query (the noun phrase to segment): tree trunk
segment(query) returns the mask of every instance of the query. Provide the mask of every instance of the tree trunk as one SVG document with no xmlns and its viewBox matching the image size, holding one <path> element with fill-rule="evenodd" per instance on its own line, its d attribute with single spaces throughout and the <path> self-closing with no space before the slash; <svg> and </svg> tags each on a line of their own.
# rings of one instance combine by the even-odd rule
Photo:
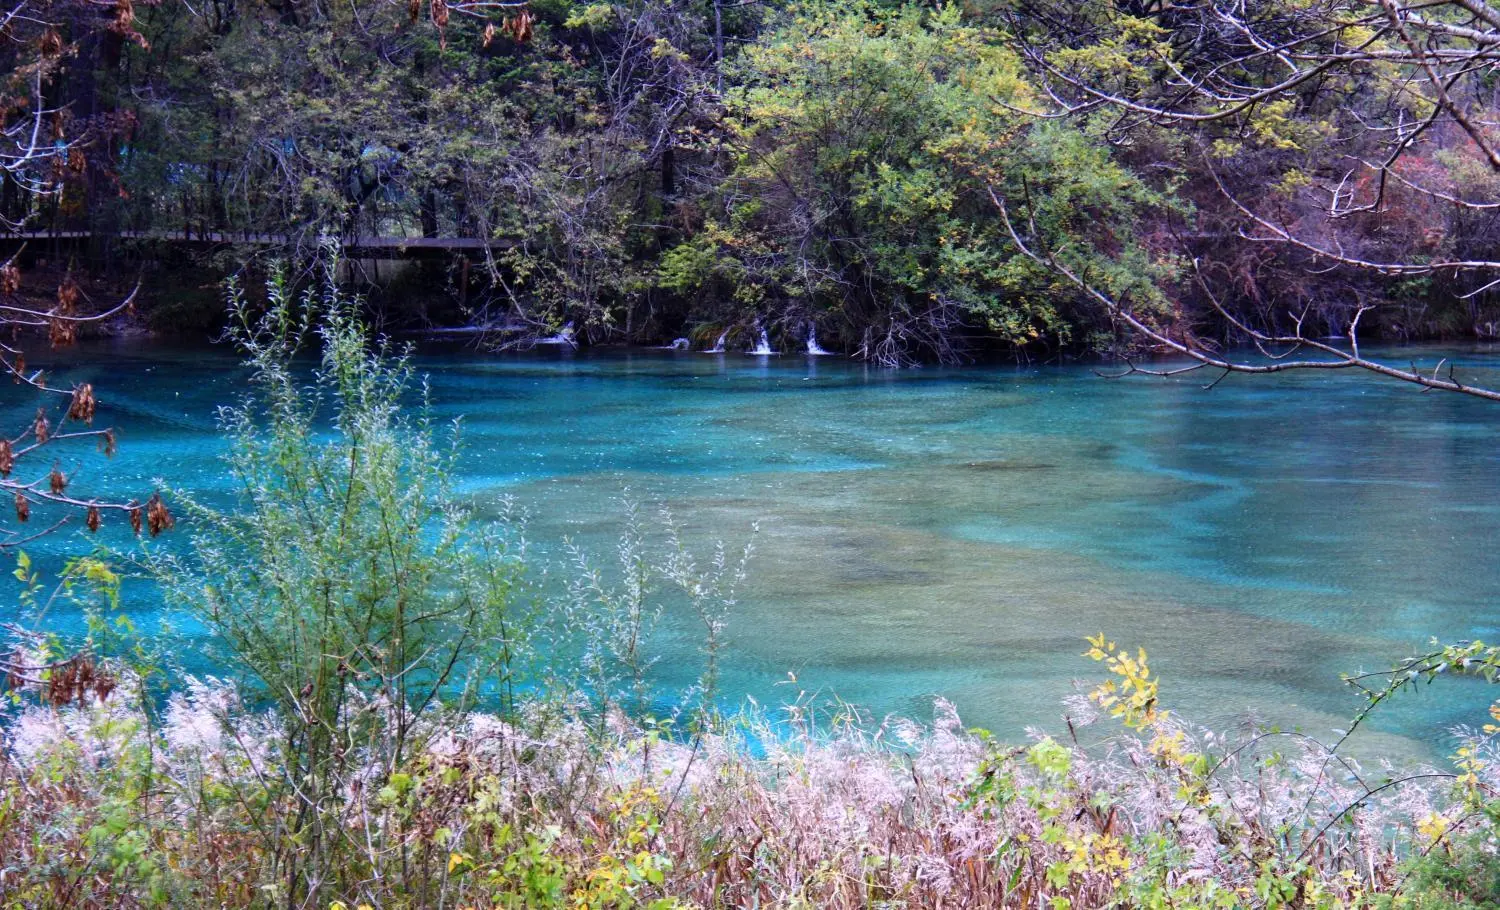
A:
<svg viewBox="0 0 1500 910">
<path fill-rule="evenodd" d="M 429 189 L 421 196 L 420 209 L 420 217 L 422 234 L 423 238 L 436 238 L 438 234 L 438 204 L 435 190 Z"/>
</svg>

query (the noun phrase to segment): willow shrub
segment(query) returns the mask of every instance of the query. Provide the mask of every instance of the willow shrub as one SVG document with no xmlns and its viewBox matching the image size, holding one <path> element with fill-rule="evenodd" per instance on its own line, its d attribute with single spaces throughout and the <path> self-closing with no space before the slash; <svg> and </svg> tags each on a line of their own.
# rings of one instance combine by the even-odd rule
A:
<svg viewBox="0 0 1500 910">
<path fill-rule="evenodd" d="M 229 448 L 224 460 L 238 498 L 233 509 L 220 509 L 182 490 L 174 494 L 191 523 L 192 553 L 186 559 L 158 556 L 151 563 L 170 598 L 202 621 L 280 721 L 282 736 L 264 799 L 296 811 L 259 820 L 277 866 L 275 879 L 287 902 L 316 903 L 318 894 L 340 892 L 339 877 L 372 874 L 370 857 L 349 839 L 343 814 L 351 788 L 387 785 L 420 743 L 418 719 L 440 708 L 463 710 L 487 692 L 504 699 L 520 638 L 516 592 L 522 566 L 520 538 L 503 523 L 480 525 L 458 501 L 450 480 L 458 427 L 440 437 L 425 407 L 408 408 L 412 373 L 406 354 L 372 343 L 351 302 L 335 288 L 330 270 L 323 286 L 297 296 L 283 274 L 271 278 L 264 310 L 255 308 L 237 286 L 230 287 L 231 338 L 244 353 L 250 372 L 249 391 L 241 402 L 219 412 Z M 316 347 L 322 356 L 311 374 L 293 361 L 304 347 Z"/>
</svg>

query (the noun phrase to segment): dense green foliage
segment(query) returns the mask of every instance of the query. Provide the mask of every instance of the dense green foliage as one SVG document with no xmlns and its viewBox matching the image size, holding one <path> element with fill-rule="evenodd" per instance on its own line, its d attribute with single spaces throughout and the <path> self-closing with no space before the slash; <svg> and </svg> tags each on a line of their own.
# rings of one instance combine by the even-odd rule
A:
<svg viewBox="0 0 1500 910">
<path fill-rule="evenodd" d="M 1034 104 L 1019 63 L 994 31 L 967 24 L 956 6 L 928 12 L 910 6 L 888 11 L 865 3 L 804 10 L 746 50 L 730 72 L 738 86 L 726 99 L 737 157 L 722 195 L 722 219 L 712 218 L 692 244 L 697 256 L 669 255 L 667 267 L 675 287 L 711 284 L 690 267 L 705 264 L 720 278 L 711 300 L 738 303 L 722 318 L 731 323 L 747 305 L 795 325 L 799 317 L 827 324 L 845 347 L 886 363 L 932 355 L 951 357 L 965 326 L 981 325 L 1005 342 L 1021 346 L 1043 338 L 1067 343 L 1092 318 L 1008 243 L 990 191 L 1030 195 L 1037 220 L 1050 240 L 1072 239 L 1076 265 L 1101 277 L 1115 292 L 1157 297 L 1154 282 L 1172 271 L 1139 246 L 1132 232 L 1142 216 L 1164 209 L 1164 200 L 1118 166 L 1107 151 L 1075 131 L 1019 115 L 1013 107 Z"/>
<path fill-rule="evenodd" d="M 456 300 L 469 319 L 506 328 L 505 339 L 526 344 L 570 325 L 577 340 L 748 345 L 764 329 L 776 348 L 802 348 L 810 330 L 841 350 L 885 362 L 962 358 L 984 344 L 1024 351 L 1107 349 L 1132 342 L 1098 300 L 1020 254 L 994 203 L 1006 199 L 1030 239 L 1146 319 L 1188 335 L 1229 331 L 1208 313 L 1206 286 L 1252 323 L 1277 327 L 1298 312 L 1339 333 L 1359 305 L 1384 304 L 1362 327 L 1396 336 L 1489 332 L 1497 323 L 1468 269 L 1423 271 L 1420 263 L 1494 258 L 1493 211 L 1444 201 L 1492 195 L 1497 176 L 1454 124 L 1438 124 L 1401 145 L 1400 172 L 1349 170 L 1345 163 L 1381 159 L 1392 131 L 1434 109 L 1373 6 L 1261 0 L 1236 20 L 1197 10 L 1123 4 L 835 2 L 826 0 L 471 3 L 249 4 L 214 1 L 200 6 L 167 1 L 132 13 L 141 40 L 99 39 L 79 20 L 77 54 L 53 76 L 56 96 L 88 98 L 67 108 L 86 139 L 57 196 L 12 194 L 9 211 L 34 225 L 90 228 L 109 264 L 161 255 L 147 243 L 107 240 L 117 230 L 267 232 L 291 252 L 312 252 L 319 236 L 484 238 L 498 245 L 428 262 L 415 272 L 365 260 L 350 267 L 394 289 L 389 299 Z M 1239 200 L 1324 249 L 1417 265 L 1397 274 L 1326 268 L 1308 248 L 1247 240 Z M 1280 38 L 1334 58 L 1318 78 L 1279 89 L 1284 67 L 1253 42 Z M 1489 109 L 1482 76 L 1458 71 L 1445 90 L 1481 116 Z M 235 268 L 259 248 L 226 246 L 198 265 Z M 1369 56 L 1337 58 L 1350 45 Z"/>
</svg>

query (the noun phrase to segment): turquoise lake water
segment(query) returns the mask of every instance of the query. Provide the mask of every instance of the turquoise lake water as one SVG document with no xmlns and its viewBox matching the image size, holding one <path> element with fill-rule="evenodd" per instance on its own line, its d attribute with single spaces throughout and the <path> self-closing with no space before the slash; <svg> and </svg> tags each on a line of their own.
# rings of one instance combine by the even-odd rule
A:
<svg viewBox="0 0 1500 910">
<path fill-rule="evenodd" d="M 1205 376 L 1105 381 L 1086 366 L 978 367 L 891 372 L 830 358 L 611 352 L 588 355 L 489 355 L 455 347 L 419 356 L 439 417 L 464 417 L 463 491 L 485 509 L 508 495 L 535 514 L 528 536 L 545 550 L 567 534 L 602 551 L 622 527 L 621 494 L 669 506 L 695 540 L 741 543 L 759 522 L 752 576 L 731 623 L 725 695 L 774 705 L 796 693 L 784 680 L 870 709 L 927 718 L 935 694 L 955 700 L 967 722 L 1013 736 L 1032 724 L 1057 729 L 1073 679 L 1099 676 L 1081 654 L 1084 636 L 1099 631 L 1152 652 L 1168 706 L 1219 727 L 1250 716 L 1323 735 L 1343 725 L 1358 704 L 1337 680 L 1339 671 L 1381 668 L 1434 637 L 1500 637 L 1500 406 L 1350 374 L 1231 378 L 1204 392 Z M 148 490 L 153 476 L 211 495 L 228 493 L 216 460 L 213 408 L 241 390 L 243 375 L 225 351 L 118 342 L 67 353 L 76 366 L 55 381 L 93 380 L 102 403 L 100 420 L 120 428 L 120 451 L 110 462 L 78 450 L 79 489 Z M 1417 752 L 1431 750 L 1452 723 L 1478 722 L 1490 694 L 1481 684 L 1444 682 L 1385 715 L 1380 727 Z M 693 675 L 696 644 L 669 620 L 663 675 L 670 685 Z M 1500 383 L 1500 353 L 1444 350 L 1476 379 Z M 161 618 L 149 585 L 131 581 L 127 601 L 143 628 Z M 72 531 L 33 549 L 55 552 L 80 545 Z M 1434 362 L 1435 350 L 1387 352 Z M 182 654 L 197 647 L 185 628 Z"/>
</svg>

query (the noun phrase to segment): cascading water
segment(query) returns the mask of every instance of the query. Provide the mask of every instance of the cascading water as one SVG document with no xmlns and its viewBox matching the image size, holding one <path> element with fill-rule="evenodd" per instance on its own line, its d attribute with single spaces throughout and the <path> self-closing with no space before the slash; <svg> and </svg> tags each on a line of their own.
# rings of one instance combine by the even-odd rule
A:
<svg viewBox="0 0 1500 910">
<path fill-rule="evenodd" d="M 757 343 L 748 353 L 752 355 L 766 356 L 775 354 L 776 352 L 772 350 L 769 343 L 768 334 L 763 327 L 759 332 Z"/>
<path fill-rule="evenodd" d="M 686 351 L 690 350 L 691 341 L 687 338 L 677 338 L 668 345 L 667 349 L 675 351 Z"/>
<path fill-rule="evenodd" d="M 816 337 L 816 328 L 814 324 L 809 324 L 807 340 L 807 355 L 817 356 L 828 355 L 833 353 L 822 348 L 818 343 Z"/>
<path fill-rule="evenodd" d="M 538 340 L 535 344 L 542 345 L 565 345 L 571 347 L 577 347 L 574 335 L 575 331 L 573 322 L 569 320 L 558 333 L 552 336 Z"/>
<path fill-rule="evenodd" d="M 726 329 L 718 338 L 713 347 L 705 353 L 717 354 L 724 353 L 724 347 L 728 333 Z"/>
</svg>

